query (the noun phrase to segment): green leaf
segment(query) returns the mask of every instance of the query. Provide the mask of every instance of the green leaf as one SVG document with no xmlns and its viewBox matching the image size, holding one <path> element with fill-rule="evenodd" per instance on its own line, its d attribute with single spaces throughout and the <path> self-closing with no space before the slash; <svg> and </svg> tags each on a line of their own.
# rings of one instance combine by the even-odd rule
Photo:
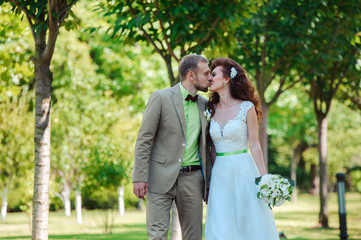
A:
<svg viewBox="0 0 361 240">
<path fill-rule="evenodd" d="M 139 27 L 142 26 L 142 17 L 143 16 L 139 15 L 135 18 L 134 22 L 135 20 L 135 27 Z"/>
<path fill-rule="evenodd" d="M 56 18 L 59 18 L 59 15 L 54 11 L 52 11 L 52 15 Z"/>
<path fill-rule="evenodd" d="M 258 185 L 259 185 L 259 181 L 260 182 L 262 177 L 259 177 L 255 178 L 255 184 Z"/>
</svg>

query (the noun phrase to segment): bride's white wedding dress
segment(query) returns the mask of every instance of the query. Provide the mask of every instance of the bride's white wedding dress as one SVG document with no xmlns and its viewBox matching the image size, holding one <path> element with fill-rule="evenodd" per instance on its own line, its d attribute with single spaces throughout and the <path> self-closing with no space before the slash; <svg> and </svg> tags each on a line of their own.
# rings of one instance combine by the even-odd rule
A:
<svg viewBox="0 0 361 240">
<path fill-rule="evenodd" d="M 244 101 L 224 111 L 218 109 L 211 120 L 210 127 L 210 133 L 217 155 L 212 171 L 205 229 L 205 236 L 206 240 L 270 240 L 279 239 L 272 211 L 268 207 L 264 202 L 257 198 L 257 194 L 258 190 L 255 184 L 255 178 L 260 176 L 259 172 L 252 157 L 249 153 L 244 151 L 248 149 L 248 133 L 247 129 L 246 116 L 249 109 L 254 106 L 251 101 Z"/>
</svg>

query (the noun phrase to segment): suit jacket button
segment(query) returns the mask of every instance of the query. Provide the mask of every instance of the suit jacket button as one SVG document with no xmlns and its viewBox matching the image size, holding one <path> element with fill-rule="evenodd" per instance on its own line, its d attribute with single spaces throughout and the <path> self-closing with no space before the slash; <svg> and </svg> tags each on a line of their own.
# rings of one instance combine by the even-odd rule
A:
<svg viewBox="0 0 361 240">
<path fill-rule="evenodd" d="M 178 161 L 179 163 L 183 161 L 181 160 L 180 158 Z"/>
<path fill-rule="evenodd" d="M 185 143 L 183 143 L 182 146 L 185 147 Z"/>
</svg>

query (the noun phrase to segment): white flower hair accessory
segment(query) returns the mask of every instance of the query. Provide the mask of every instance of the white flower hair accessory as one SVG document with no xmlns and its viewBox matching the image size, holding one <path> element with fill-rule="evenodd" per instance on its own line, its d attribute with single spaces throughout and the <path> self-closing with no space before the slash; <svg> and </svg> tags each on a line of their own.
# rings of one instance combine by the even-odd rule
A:
<svg viewBox="0 0 361 240">
<path fill-rule="evenodd" d="M 203 113 L 207 120 L 208 121 L 210 121 L 211 115 L 211 110 L 208 109 L 208 108 L 203 112 L 205 113 Z"/>
<path fill-rule="evenodd" d="M 230 76 L 231 80 L 232 79 L 236 77 L 238 72 L 237 71 L 233 66 L 231 69 Z"/>
</svg>

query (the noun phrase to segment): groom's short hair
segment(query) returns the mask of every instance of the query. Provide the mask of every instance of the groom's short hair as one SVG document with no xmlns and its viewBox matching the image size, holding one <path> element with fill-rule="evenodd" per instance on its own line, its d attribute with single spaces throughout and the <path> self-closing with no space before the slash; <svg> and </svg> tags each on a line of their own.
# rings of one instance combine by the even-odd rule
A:
<svg viewBox="0 0 361 240">
<path fill-rule="evenodd" d="M 190 71 L 196 72 L 197 70 L 197 66 L 199 62 L 204 62 L 208 64 L 209 63 L 208 59 L 201 55 L 194 54 L 190 54 L 185 56 L 180 60 L 179 68 L 178 68 L 181 81 L 185 80 L 186 78 L 187 73 Z"/>
</svg>

